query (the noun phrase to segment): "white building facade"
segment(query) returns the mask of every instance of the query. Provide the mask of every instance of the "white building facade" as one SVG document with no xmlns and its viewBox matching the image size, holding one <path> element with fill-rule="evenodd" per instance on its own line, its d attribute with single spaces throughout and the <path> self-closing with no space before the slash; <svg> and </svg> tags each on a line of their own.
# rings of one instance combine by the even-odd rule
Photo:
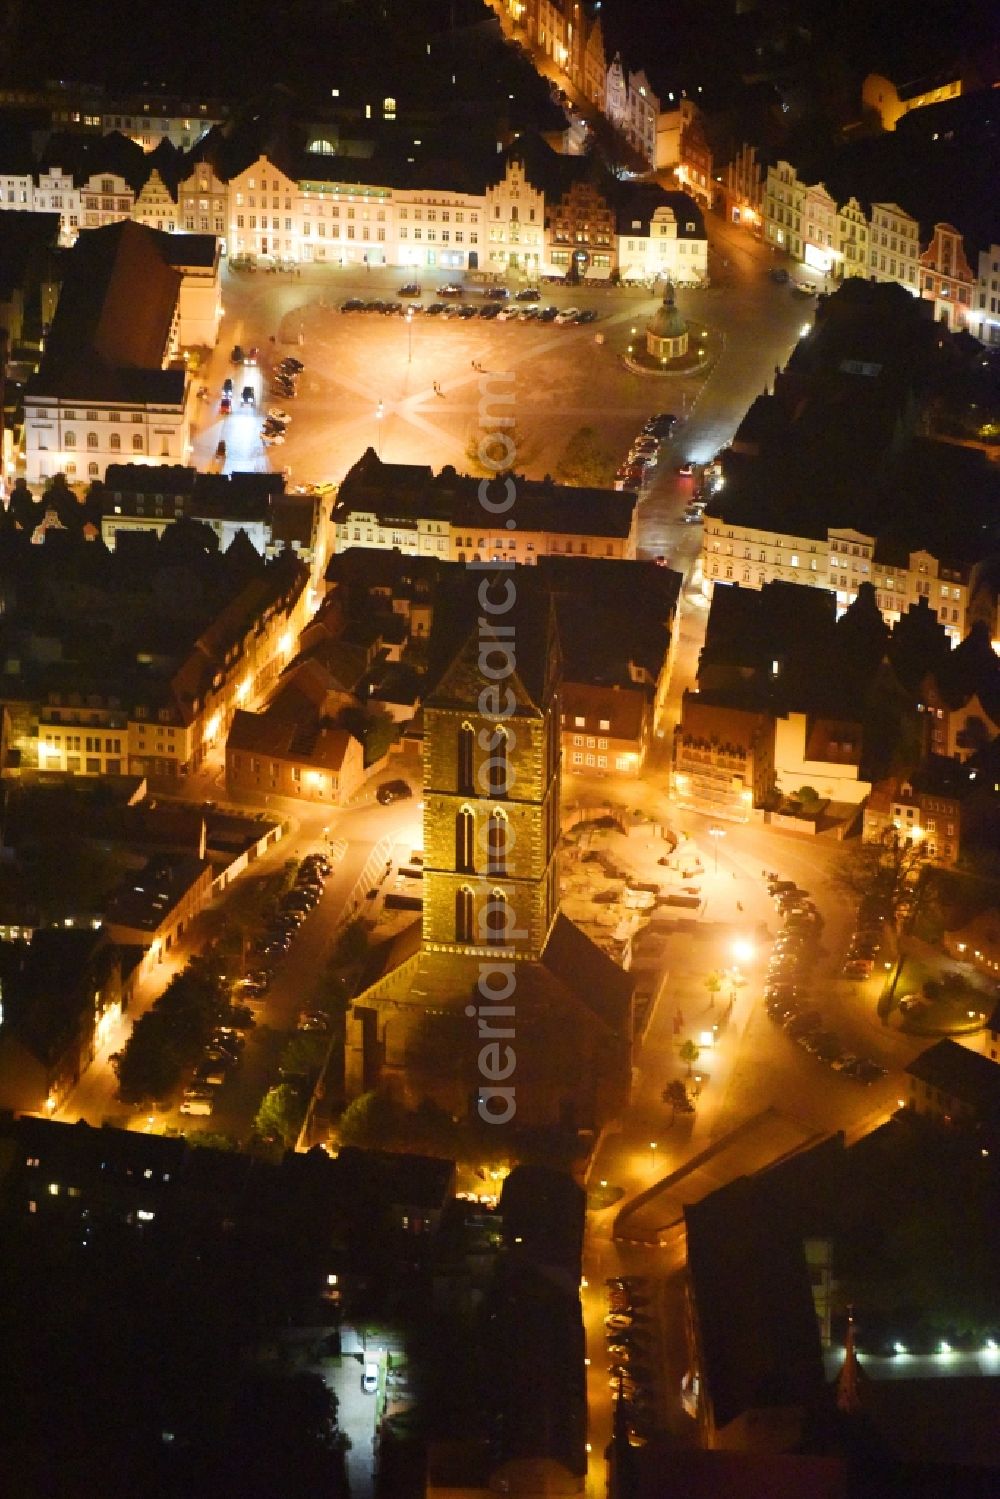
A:
<svg viewBox="0 0 1000 1499">
<path fill-rule="evenodd" d="M 708 280 L 708 243 L 703 231 L 697 235 L 698 222 L 692 219 L 679 222 L 673 207 L 660 204 L 649 218 L 620 214 L 618 220 L 617 251 L 618 268 L 623 281 L 646 281 L 658 278 L 672 281 L 676 285 L 702 285 Z"/>
<path fill-rule="evenodd" d="M 508 270 L 523 271 L 529 278 L 539 274 L 543 256 L 545 212 L 544 194 L 527 181 L 522 162 L 509 160 L 502 180 L 487 189 L 484 205 L 484 230 L 488 241 L 484 247 L 488 258 L 484 267 L 503 273 Z"/>
<path fill-rule="evenodd" d="M 870 278 L 878 282 L 895 282 L 903 286 L 915 296 L 920 294 L 918 262 L 920 253 L 918 221 L 894 203 L 874 203 L 871 208 L 869 238 L 869 262 Z"/>
<path fill-rule="evenodd" d="M 977 278 L 972 307 L 968 315 L 968 329 L 983 343 L 989 345 L 1000 345 L 1000 245 L 992 244 L 989 248 L 980 252 L 978 260 Z"/>
<path fill-rule="evenodd" d="M 40 483 L 63 472 L 71 483 L 103 479 L 108 465 L 125 461 L 148 464 L 185 463 L 190 452 L 190 387 L 180 371 L 176 381 L 163 380 L 164 394 L 170 398 L 161 400 L 81 401 L 68 397 L 26 394 L 24 404 L 24 447 L 25 477 L 29 483 Z"/>
</svg>

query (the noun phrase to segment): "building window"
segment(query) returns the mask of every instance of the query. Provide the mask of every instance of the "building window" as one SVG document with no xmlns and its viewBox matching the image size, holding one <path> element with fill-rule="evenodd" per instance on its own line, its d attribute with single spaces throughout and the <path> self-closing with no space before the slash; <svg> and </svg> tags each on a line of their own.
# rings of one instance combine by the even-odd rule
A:
<svg viewBox="0 0 1000 1499">
<path fill-rule="evenodd" d="M 500 888 L 494 888 L 489 894 L 483 914 L 486 940 L 489 945 L 502 945 L 507 941 L 508 921 L 508 902 L 505 894 Z"/>
<path fill-rule="evenodd" d="M 508 738 L 505 730 L 501 728 L 494 734 L 488 761 L 488 792 L 491 797 L 507 797 L 509 789 Z"/>
<path fill-rule="evenodd" d="M 507 872 L 507 856 L 509 825 L 506 813 L 500 809 L 494 809 L 489 816 L 487 840 L 487 873 L 491 876 L 504 876 Z"/>
<path fill-rule="evenodd" d="M 132 449 L 136 452 L 143 452 L 143 436 L 140 434 L 134 434 L 132 438 Z"/>
<path fill-rule="evenodd" d="M 455 869 L 460 872 L 470 872 L 474 871 L 475 827 L 474 816 L 471 808 L 465 806 L 460 809 L 456 816 L 455 829 Z"/>
<path fill-rule="evenodd" d="M 459 731 L 458 740 L 458 790 L 463 793 L 475 793 L 474 774 L 474 753 L 475 733 L 470 723 L 463 723 Z"/>
<path fill-rule="evenodd" d="M 64 444 L 67 449 L 74 449 L 76 445 L 76 437 L 75 433 L 70 431 L 65 433 Z"/>
<path fill-rule="evenodd" d="M 473 939 L 473 891 L 467 886 L 463 886 L 456 892 L 455 903 L 455 941 L 461 943 L 470 943 Z"/>
</svg>

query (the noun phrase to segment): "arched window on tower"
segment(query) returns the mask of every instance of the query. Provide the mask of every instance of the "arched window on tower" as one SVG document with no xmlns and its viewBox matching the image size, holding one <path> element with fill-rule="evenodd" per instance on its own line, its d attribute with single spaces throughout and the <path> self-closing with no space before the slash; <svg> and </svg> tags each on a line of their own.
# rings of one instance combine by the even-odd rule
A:
<svg viewBox="0 0 1000 1499">
<path fill-rule="evenodd" d="M 474 939 L 474 907 L 473 892 L 469 886 L 463 885 L 457 890 L 455 898 L 455 941 L 462 943 L 471 943 Z"/>
<path fill-rule="evenodd" d="M 489 794 L 493 797 L 507 797 L 509 789 L 508 737 L 505 730 L 501 728 L 491 737 L 491 748 L 488 761 L 489 781 Z"/>
<path fill-rule="evenodd" d="M 486 941 L 490 945 L 505 945 L 507 941 L 507 933 L 509 912 L 507 898 L 504 892 L 497 887 L 490 891 L 484 912 Z"/>
<path fill-rule="evenodd" d="M 507 872 L 507 859 L 509 828 L 508 816 L 500 809 L 493 809 L 489 817 L 487 832 L 487 875 L 492 876 L 504 876 Z"/>
<path fill-rule="evenodd" d="M 474 848 L 474 836 L 475 832 L 474 815 L 470 807 L 464 805 L 456 815 L 455 840 L 455 867 L 458 872 L 471 872 L 475 869 Z"/>
<path fill-rule="evenodd" d="M 458 737 L 458 789 L 461 793 L 474 794 L 476 789 L 474 783 L 474 753 L 475 735 L 472 725 L 466 722 L 460 727 Z"/>
</svg>

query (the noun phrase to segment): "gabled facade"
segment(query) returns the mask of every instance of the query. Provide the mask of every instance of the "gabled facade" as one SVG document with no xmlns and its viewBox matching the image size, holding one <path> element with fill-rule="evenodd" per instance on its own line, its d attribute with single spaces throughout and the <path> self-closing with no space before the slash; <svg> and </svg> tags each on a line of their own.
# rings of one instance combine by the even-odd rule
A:
<svg viewBox="0 0 1000 1499">
<path fill-rule="evenodd" d="M 763 218 L 765 173 L 760 162 L 757 147 L 744 143 L 732 160 L 727 163 L 723 176 L 723 192 L 727 216 L 733 224 L 739 224 L 757 233 L 761 232 L 761 226 Z"/>
<path fill-rule="evenodd" d="M 231 231 L 229 216 L 229 184 L 219 177 L 210 163 L 204 160 L 196 163 L 191 173 L 178 184 L 177 207 L 178 229 L 191 233 L 211 233 L 224 242 Z"/>
<path fill-rule="evenodd" d="M 615 266 L 615 220 L 611 207 L 596 187 L 586 181 L 577 181 L 558 201 L 547 205 L 545 238 L 546 272 L 562 276 L 574 268 L 582 278 L 588 274 L 605 279 Z"/>
<path fill-rule="evenodd" d="M 522 272 L 529 278 L 537 277 L 541 269 L 544 252 L 545 196 L 527 180 L 523 164 L 513 157 L 507 162 L 504 177 L 486 190 L 485 202 L 484 238 L 488 239 L 488 247 L 484 243 L 484 253 L 488 255 L 488 268 L 503 274 L 509 271 Z"/>
<path fill-rule="evenodd" d="M 701 112 L 693 100 L 683 97 L 676 108 L 658 113 L 655 164 L 657 169 L 673 168 L 679 186 L 690 193 L 702 204 L 710 206 L 713 194 L 712 157 Z"/>
<path fill-rule="evenodd" d="M 920 296 L 934 304 L 934 318 L 954 333 L 963 330 L 973 306 L 976 278 L 966 258 L 962 237 L 959 231 L 950 224 L 939 223 L 934 226 L 931 242 L 919 258 Z"/>
<path fill-rule="evenodd" d="M 837 209 L 836 220 L 834 273 L 842 278 L 859 277 L 867 278 L 869 274 L 869 223 L 857 199 L 852 197 Z"/>
<path fill-rule="evenodd" d="M 164 232 L 174 232 L 178 226 L 178 204 L 155 167 L 136 197 L 131 215 L 134 220 L 150 228 Z"/>
<path fill-rule="evenodd" d="M 764 199 L 764 237 L 766 242 L 797 260 L 802 260 L 804 211 L 807 186 L 800 181 L 794 167 L 786 161 L 780 161 L 767 170 Z"/>
<path fill-rule="evenodd" d="M 660 279 L 682 286 L 705 285 L 708 275 L 708 243 L 701 211 L 686 194 L 671 194 L 671 202 L 660 202 L 655 206 L 637 201 L 623 204 L 617 215 L 617 260 L 622 281 Z"/>
<path fill-rule="evenodd" d="M 802 204 L 802 258 L 806 266 L 824 276 L 835 274 L 836 258 L 837 209 L 833 198 L 822 183 L 806 186 Z"/>
</svg>

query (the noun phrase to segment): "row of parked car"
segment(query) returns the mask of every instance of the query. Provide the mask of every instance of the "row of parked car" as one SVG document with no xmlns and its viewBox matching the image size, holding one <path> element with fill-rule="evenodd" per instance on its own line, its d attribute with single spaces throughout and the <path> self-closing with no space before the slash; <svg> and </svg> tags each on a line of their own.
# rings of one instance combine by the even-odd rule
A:
<svg viewBox="0 0 1000 1499">
<path fill-rule="evenodd" d="M 816 956 L 818 933 L 822 926 L 822 917 L 806 891 L 772 873 L 767 878 L 767 886 L 785 923 L 776 940 L 769 965 L 764 997 L 767 1013 L 772 1020 L 783 1027 L 794 1042 L 835 1070 L 866 1086 L 885 1075 L 885 1069 L 869 1058 L 858 1056 L 846 1049 L 839 1036 L 827 1028 L 821 1010 L 808 998 L 807 991 Z"/>
<path fill-rule="evenodd" d="M 615 488 L 622 489 L 640 487 L 658 462 L 661 443 L 669 438 L 677 421 L 675 414 L 661 412 L 653 415 L 646 421 L 631 446 L 627 457 L 616 473 Z"/>
<path fill-rule="evenodd" d="M 862 980 L 870 977 L 882 947 L 887 910 L 879 895 L 873 892 L 860 902 L 855 930 L 852 936 L 842 970 L 842 976 L 849 979 Z"/>
<path fill-rule="evenodd" d="M 280 960 L 288 951 L 295 933 L 318 903 L 323 891 L 324 880 L 333 867 L 324 854 L 312 854 L 302 861 L 298 870 L 294 887 L 281 898 L 276 911 L 267 927 L 254 944 L 253 950 L 263 959 L 269 961 Z"/>
<path fill-rule="evenodd" d="M 189 1116 L 210 1116 L 214 1110 L 216 1092 L 226 1081 L 232 1070 L 238 1066 L 246 1040 L 240 1030 L 232 1026 L 222 1024 L 213 1033 L 192 1080 L 184 1091 L 179 1112 Z"/>
<path fill-rule="evenodd" d="M 640 1321 L 641 1286 L 635 1279 L 618 1277 L 607 1280 L 609 1311 L 605 1319 L 609 1361 L 609 1386 L 622 1402 L 630 1444 L 637 1447 L 644 1446 L 652 1419 L 652 1411 L 648 1390 L 642 1386 L 648 1378 L 649 1350 L 644 1347 L 645 1324 Z"/>
<path fill-rule="evenodd" d="M 403 316 L 411 313 L 429 317 L 464 320 L 471 319 L 569 324 L 589 324 L 597 321 L 599 316 L 597 310 L 572 307 L 540 306 L 530 305 L 517 301 L 486 300 L 478 304 L 435 301 L 428 304 L 414 303 L 407 305 L 400 301 L 368 300 L 354 297 L 346 299 L 341 305 L 341 313 L 365 312 L 391 316 Z"/>
<path fill-rule="evenodd" d="M 305 367 L 303 362 L 292 356 L 286 356 L 275 367 L 271 377 L 271 395 L 285 401 L 293 399 L 297 391 L 297 382 Z M 268 407 L 261 431 L 261 438 L 265 446 L 283 445 L 291 416 L 282 406 Z"/>
</svg>

